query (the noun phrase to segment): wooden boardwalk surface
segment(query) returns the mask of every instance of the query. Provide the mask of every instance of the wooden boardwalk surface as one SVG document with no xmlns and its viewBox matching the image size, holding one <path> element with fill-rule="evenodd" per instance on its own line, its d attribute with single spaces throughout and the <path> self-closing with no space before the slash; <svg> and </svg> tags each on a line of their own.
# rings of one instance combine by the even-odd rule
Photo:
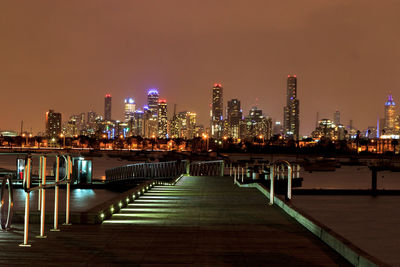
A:
<svg viewBox="0 0 400 267">
<path fill-rule="evenodd" d="M 32 248 L 21 248 L 17 246 L 22 240 L 22 225 L 16 225 L 12 232 L 0 232 L 0 266 L 23 265 L 41 266 L 46 265 L 94 266 L 113 265 L 153 265 L 244 266 L 350 266 L 345 260 L 279 209 L 267 204 L 267 199 L 254 188 L 238 188 L 232 184 L 232 180 L 226 177 L 183 177 L 176 186 L 157 186 L 140 198 L 123 209 L 101 225 L 81 225 L 63 226 L 61 232 L 47 232 L 48 239 L 35 239 L 39 226 L 31 224 Z"/>
</svg>

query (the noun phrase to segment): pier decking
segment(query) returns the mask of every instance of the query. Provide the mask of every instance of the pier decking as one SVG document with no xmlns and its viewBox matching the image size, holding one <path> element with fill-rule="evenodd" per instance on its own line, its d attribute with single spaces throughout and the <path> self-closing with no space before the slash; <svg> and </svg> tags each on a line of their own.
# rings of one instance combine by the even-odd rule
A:
<svg viewBox="0 0 400 267">
<path fill-rule="evenodd" d="M 56 265 L 61 263 L 66 265 L 119 264 L 142 265 L 153 265 L 170 264 L 222 266 L 220 265 L 255 266 L 265 265 L 273 266 L 350 266 L 344 259 L 278 208 L 274 206 L 269 206 L 267 199 L 255 188 L 236 188 L 229 177 L 184 177 L 174 186 L 156 186 L 100 225 L 80 225 L 64 226 L 59 233 L 47 232 L 48 239 L 33 240 L 32 248 L 22 248 L 18 246 L 22 239 L 22 225 L 16 225 L 14 232 L 0 232 L 0 265 Z"/>
</svg>

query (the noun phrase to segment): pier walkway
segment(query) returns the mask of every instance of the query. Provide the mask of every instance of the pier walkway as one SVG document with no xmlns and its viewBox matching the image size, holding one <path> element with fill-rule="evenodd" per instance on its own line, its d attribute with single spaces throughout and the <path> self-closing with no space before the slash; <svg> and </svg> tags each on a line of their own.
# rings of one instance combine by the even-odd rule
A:
<svg viewBox="0 0 400 267">
<path fill-rule="evenodd" d="M 69 265 L 80 266 L 124 264 L 149 266 L 154 265 L 164 265 L 255 266 L 351 266 L 344 259 L 277 207 L 268 205 L 268 200 L 255 188 L 237 188 L 229 177 L 189 177 L 185 176 L 174 186 L 156 186 L 100 225 L 80 225 L 64 226 L 60 233 L 47 232 L 48 238 L 44 240 L 33 241 L 32 248 L 17 247 L 22 237 L 22 225 L 17 225 L 14 231 L 0 233 L 0 266 L 17 265 Z"/>
</svg>

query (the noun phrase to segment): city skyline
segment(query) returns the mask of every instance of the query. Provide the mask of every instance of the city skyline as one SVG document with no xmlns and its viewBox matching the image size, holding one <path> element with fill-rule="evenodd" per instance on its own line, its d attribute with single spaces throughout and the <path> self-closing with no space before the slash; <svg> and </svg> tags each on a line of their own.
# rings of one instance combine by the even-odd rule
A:
<svg viewBox="0 0 400 267">
<path fill-rule="evenodd" d="M 200 124 L 208 125 L 210 100 L 208 92 L 210 84 L 220 80 L 224 87 L 224 99 L 239 99 L 244 112 L 255 105 L 274 119 L 282 121 L 282 108 L 285 103 L 285 80 L 288 73 L 299 76 L 300 122 L 300 135 L 308 135 L 315 127 L 315 113 L 320 112 L 320 118 L 331 118 L 336 109 L 340 111 L 342 124 L 346 125 L 353 119 L 354 127 L 362 129 L 375 125 L 377 117 L 384 118 L 384 110 L 381 105 L 390 90 L 396 100 L 400 94 L 396 84 L 399 73 L 399 52 L 396 48 L 400 43 L 397 31 L 399 20 L 397 13 L 400 3 L 388 0 L 376 5 L 359 1 L 312 1 L 307 5 L 296 2 L 271 4 L 267 1 L 253 1 L 249 4 L 231 3 L 228 7 L 222 3 L 207 2 L 197 6 L 194 2 L 173 1 L 169 3 L 112 3 L 93 1 L 61 3 L 56 7 L 45 1 L 17 3 L 9 1 L 3 5 L 3 21 L 0 26 L 4 36 L 0 49 L 1 61 L 0 82 L 5 102 L 0 108 L 1 116 L 0 129 L 19 131 L 22 119 L 26 130 L 43 131 L 43 114 L 51 108 L 66 116 L 90 110 L 102 113 L 105 93 L 111 93 L 114 104 L 122 103 L 125 98 L 133 97 L 138 104 L 147 102 L 142 92 L 149 88 L 159 88 L 170 105 L 178 104 L 178 110 L 192 110 L 197 113 Z M 116 118 L 123 119 L 123 107 L 112 110 Z M 219 23 L 218 17 L 223 17 L 225 22 Z"/>
</svg>

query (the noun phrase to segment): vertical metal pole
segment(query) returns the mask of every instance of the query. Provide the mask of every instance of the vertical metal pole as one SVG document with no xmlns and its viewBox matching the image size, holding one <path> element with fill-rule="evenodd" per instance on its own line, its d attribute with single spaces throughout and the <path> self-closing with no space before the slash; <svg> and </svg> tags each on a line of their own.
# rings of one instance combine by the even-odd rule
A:
<svg viewBox="0 0 400 267">
<path fill-rule="evenodd" d="M 65 225 L 70 225 L 70 217 L 69 219 L 70 213 L 70 177 L 72 169 L 72 165 L 71 158 L 70 156 L 67 156 L 66 172 L 67 176 L 67 183 L 66 188 L 67 186 L 66 199 L 66 220 L 64 224 Z"/>
<path fill-rule="evenodd" d="M 54 228 L 49 231 L 60 231 L 58 228 L 58 207 L 59 191 L 59 187 L 57 183 L 59 182 L 59 172 L 60 160 L 60 156 L 56 156 L 56 167 L 55 180 L 56 186 L 55 184 L 54 209 Z"/>
<path fill-rule="evenodd" d="M 244 180 L 244 168 L 242 167 L 241 169 L 242 173 L 241 178 L 243 179 L 241 179 L 243 184 Z"/>
<path fill-rule="evenodd" d="M 48 237 L 44 235 L 45 219 L 45 188 L 41 188 L 43 189 L 40 189 L 41 193 L 41 207 L 40 211 L 41 211 L 40 231 L 40 235 L 35 237 L 40 238 L 44 238 Z M 45 156 L 41 156 L 41 169 L 42 185 L 45 186 L 46 184 L 46 158 Z"/>
<path fill-rule="evenodd" d="M 270 203 L 268 204 L 273 205 L 274 201 L 274 180 L 275 166 L 274 164 L 270 166 Z"/>
<path fill-rule="evenodd" d="M 232 177 L 232 163 L 230 163 L 229 168 L 229 176 Z"/>
<path fill-rule="evenodd" d="M 30 175 L 31 163 L 31 159 L 32 158 L 28 157 L 25 167 L 24 173 L 24 177 L 26 182 L 26 187 L 27 191 L 25 195 L 25 209 L 24 228 L 24 236 L 23 243 L 18 246 L 25 247 L 31 247 L 31 246 L 28 242 L 29 219 L 29 208 L 30 194 L 29 190 L 30 186 L 30 179 L 31 179 Z"/>
<path fill-rule="evenodd" d="M 288 182 L 287 195 L 287 199 L 290 200 L 291 200 L 292 192 L 292 168 L 289 164 L 288 167 Z"/>
<path fill-rule="evenodd" d="M 224 176 L 224 162 L 222 161 L 220 166 L 221 170 L 220 171 L 220 176 Z"/>
<path fill-rule="evenodd" d="M 233 169 L 234 177 L 234 182 L 233 182 L 235 185 L 236 181 L 236 168 Z"/>
<path fill-rule="evenodd" d="M 42 174 L 42 155 L 39 159 L 39 180 L 38 185 L 41 186 Z M 41 200 L 42 192 L 39 188 L 38 193 L 38 211 L 40 211 L 41 207 Z"/>
</svg>

